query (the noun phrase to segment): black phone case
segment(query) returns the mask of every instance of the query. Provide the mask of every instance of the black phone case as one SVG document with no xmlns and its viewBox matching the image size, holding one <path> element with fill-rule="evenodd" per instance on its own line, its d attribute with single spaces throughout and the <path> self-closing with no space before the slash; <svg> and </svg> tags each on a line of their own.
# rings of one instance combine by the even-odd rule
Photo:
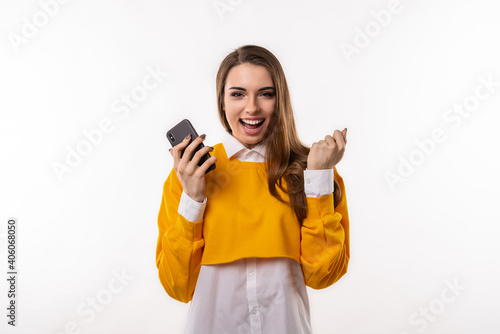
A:
<svg viewBox="0 0 500 334">
<path fill-rule="evenodd" d="M 176 125 L 166 133 L 167 138 L 172 146 L 173 147 L 183 141 L 188 134 L 192 134 L 188 144 L 188 145 L 195 139 L 199 136 L 191 123 L 188 119 L 184 119 Z M 207 153 L 201 157 L 197 165 L 200 166 L 208 159 L 212 156 L 208 153 Z M 199 150 L 205 146 L 202 141 L 196 148 L 191 155 L 190 160 L 191 161 L 195 153 Z M 205 174 L 212 170 L 214 170 L 216 166 L 214 162 L 206 171 Z M 184 148 L 181 152 L 181 158 L 184 153 Z"/>
</svg>

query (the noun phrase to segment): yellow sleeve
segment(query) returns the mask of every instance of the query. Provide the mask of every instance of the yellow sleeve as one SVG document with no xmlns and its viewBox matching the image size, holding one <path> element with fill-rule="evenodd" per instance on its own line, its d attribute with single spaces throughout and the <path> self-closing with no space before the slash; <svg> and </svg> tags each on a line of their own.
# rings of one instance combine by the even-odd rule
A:
<svg viewBox="0 0 500 334">
<path fill-rule="evenodd" d="M 342 198 L 338 205 L 334 209 L 334 198 L 333 194 L 317 197 L 306 197 L 308 208 L 308 213 L 301 228 L 301 263 L 306 285 L 315 289 L 323 289 L 337 282 L 347 271 L 350 256 L 349 241 L 349 223 L 345 188 L 343 180 L 334 166 L 334 172 L 335 178 L 339 184 L 342 194 Z"/>
<path fill-rule="evenodd" d="M 159 233 L 156 252 L 156 265 L 159 271 L 159 278 L 162 285 L 169 296 L 181 302 L 187 303 L 192 299 L 200 269 L 204 243 L 202 236 L 203 219 L 197 222 L 190 222 L 177 212 L 183 189 L 181 184 L 174 169 L 173 168 L 164 184 L 161 205 L 158 217 L 158 225 Z"/>
</svg>

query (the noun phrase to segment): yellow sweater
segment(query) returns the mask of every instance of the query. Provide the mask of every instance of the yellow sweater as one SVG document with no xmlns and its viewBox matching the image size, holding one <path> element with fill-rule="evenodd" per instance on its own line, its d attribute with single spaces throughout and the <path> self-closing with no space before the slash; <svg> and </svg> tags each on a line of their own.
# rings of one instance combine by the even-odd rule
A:
<svg viewBox="0 0 500 334">
<path fill-rule="evenodd" d="M 301 228 L 292 208 L 288 205 L 279 201 L 269 193 L 266 178 L 265 163 L 243 162 L 234 158 L 228 159 L 223 144 L 215 144 L 211 154 L 217 156 L 216 169 L 205 175 L 207 201 L 203 219 L 197 222 L 190 222 L 177 212 L 178 207 L 183 188 L 173 167 L 164 185 L 162 200 L 158 218 L 159 233 L 156 252 L 156 264 L 159 270 L 159 280 L 171 298 L 187 303 L 192 299 L 201 265 L 225 263 L 248 257 L 289 257 L 301 263 L 306 285 L 315 289 L 325 288 L 333 284 L 346 273 L 349 260 L 349 225 L 345 187 L 342 179 L 334 166 L 334 175 L 340 186 L 343 196 L 339 204 L 334 208 L 333 194 L 317 197 L 307 197 L 308 213 Z M 290 198 L 277 187 L 279 193 L 287 202 Z"/>
</svg>

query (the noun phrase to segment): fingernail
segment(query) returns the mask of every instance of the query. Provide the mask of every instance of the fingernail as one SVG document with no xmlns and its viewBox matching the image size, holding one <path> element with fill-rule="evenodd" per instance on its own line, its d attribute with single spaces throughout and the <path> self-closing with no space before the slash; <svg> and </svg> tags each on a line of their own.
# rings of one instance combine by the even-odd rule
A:
<svg viewBox="0 0 500 334">
<path fill-rule="evenodd" d="M 185 138 L 185 139 L 189 139 L 191 136 L 191 134 L 188 134 Z"/>
<path fill-rule="evenodd" d="M 171 147 L 169 150 L 169 153 L 172 149 Z"/>
<path fill-rule="evenodd" d="M 203 134 L 199 137 L 201 137 L 201 139 L 205 139 L 206 135 L 207 134 Z"/>
<path fill-rule="evenodd" d="M 210 147 L 210 151 L 213 151 L 215 149 L 212 147 Z"/>
</svg>

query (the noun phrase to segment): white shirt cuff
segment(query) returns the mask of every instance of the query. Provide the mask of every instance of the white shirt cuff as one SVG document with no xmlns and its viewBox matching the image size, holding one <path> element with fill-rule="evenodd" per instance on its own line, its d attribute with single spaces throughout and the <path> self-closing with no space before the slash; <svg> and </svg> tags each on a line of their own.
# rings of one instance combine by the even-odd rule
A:
<svg viewBox="0 0 500 334">
<path fill-rule="evenodd" d="M 182 216 L 187 220 L 193 222 L 197 222 L 203 219 L 204 211 L 206 206 L 207 198 L 206 196 L 202 203 L 198 202 L 194 200 L 186 194 L 184 190 L 183 191 L 180 200 L 178 208 L 178 213 Z"/>
<path fill-rule="evenodd" d="M 319 197 L 327 195 L 333 193 L 334 187 L 334 169 L 308 170 L 307 167 L 304 171 L 304 187 L 305 193 L 307 197 Z"/>
</svg>

